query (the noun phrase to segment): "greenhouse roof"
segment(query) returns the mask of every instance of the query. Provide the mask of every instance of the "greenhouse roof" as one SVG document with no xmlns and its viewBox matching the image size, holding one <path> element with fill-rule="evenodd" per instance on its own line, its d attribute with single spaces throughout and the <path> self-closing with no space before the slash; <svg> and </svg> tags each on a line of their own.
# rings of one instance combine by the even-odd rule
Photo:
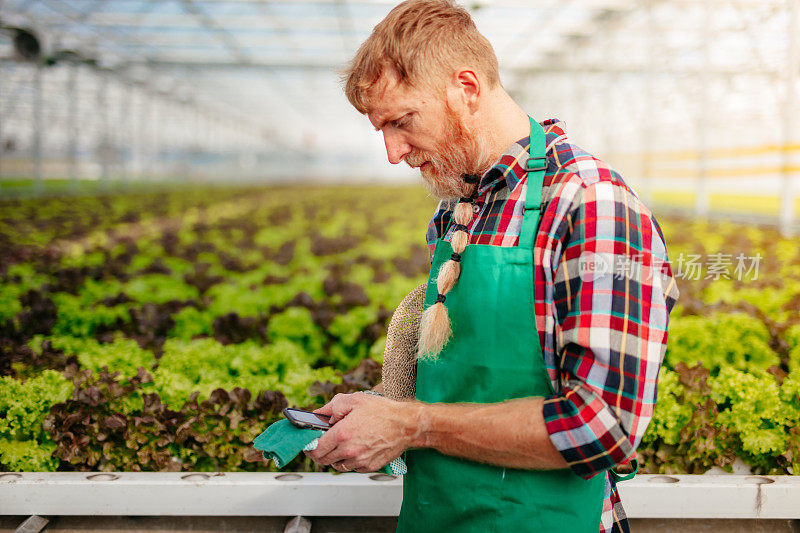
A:
<svg viewBox="0 0 800 533">
<path fill-rule="evenodd" d="M 660 138 L 658 132 L 701 120 L 720 125 L 720 133 L 711 144 L 733 145 L 755 120 L 778 118 L 789 80 L 791 7 L 797 0 L 572 0 L 478 0 L 466 3 L 477 25 L 497 51 L 504 86 L 533 116 L 557 115 L 573 125 L 571 132 L 592 149 L 627 153 L 648 150 L 647 142 L 668 149 L 689 148 L 693 143 L 669 133 Z M 0 21 L 5 28 L 31 29 L 41 40 L 46 54 L 69 49 L 126 81 L 241 122 L 252 137 L 301 154 L 331 149 L 376 161 L 382 157 L 383 144 L 365 119 L 352 110 L 342 92 L 338 74 L 374 27 L 397 2 L 393 0 L 161 0 L 7 0 L 0 2 Z M 4 94 L 30 77 L 12 59 L 12 32 L 0 32 L 0 57 L 4 57 Z M 655 130 L 649 137 L 640 130 L 645 122 Z M 609 138 L 608 128 L 618 129 L 620 139 Z M 96 93 L 90 90 L 81 97 L 93 102 Z M 632 117 L 630 125 L 618 117 Z"/>
</svg>

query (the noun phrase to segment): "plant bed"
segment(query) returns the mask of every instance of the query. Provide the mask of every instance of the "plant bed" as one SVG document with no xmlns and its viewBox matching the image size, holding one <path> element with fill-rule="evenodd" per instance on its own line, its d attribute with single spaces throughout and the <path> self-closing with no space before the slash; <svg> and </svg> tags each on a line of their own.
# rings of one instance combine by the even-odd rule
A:
<svg viewBox="0 0 800 533">
<path fill-rule="evenodd" d="M 0 471 L 269 471 L 248 445 L 285 404 L 318 407 L 335 393 L 370 388 L 379 378 L 386 326 L 395 305 L 427 276 L 429 257 L 422 238 L 436 203 L 417 188 L 265 187 L 166 192 L 126 196 L 0 201 L 0 249 L 5 257 L 0 273 Z M 681 294 L 670 320 L 670 341 L 659 380 L 656 412 L 638 450 L 643 473 L 673 475 L 732 470 L 736 456 L 756 475 L 800 474 L 800 245 L 767 228 L 659 217 Z M 755 269 L 738 269 L 737 256 L 762 258 Z M 289 470 L 315 470 L 309 462 L 297 460 Z"/>
</svg>

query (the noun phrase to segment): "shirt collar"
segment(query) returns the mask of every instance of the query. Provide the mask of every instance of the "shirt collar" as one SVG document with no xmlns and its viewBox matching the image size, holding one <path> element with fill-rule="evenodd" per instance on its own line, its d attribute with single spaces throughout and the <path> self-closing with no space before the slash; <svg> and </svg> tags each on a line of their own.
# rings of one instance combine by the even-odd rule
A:
<svg viewBox="0 0 800 533">
<path fill-rule="evenodd" d="M 512 144 L 495 162 L 491 168 L 483 175 L 479 183 L 477 194 L 479 197 L 503 181 L 509 189 L 513 190 L 522 177 L 526 173 L 525 164 L 529 156 L 530 142 L 530 136 L 526 136 Z M 551 156 L 555 144 L 565 141 L 567 137 L 565 130 L 565 123 L 556 118 L 551 118 L 539 123 L 545 132 L 546 153 L 547 157 Z"/>
</svg>

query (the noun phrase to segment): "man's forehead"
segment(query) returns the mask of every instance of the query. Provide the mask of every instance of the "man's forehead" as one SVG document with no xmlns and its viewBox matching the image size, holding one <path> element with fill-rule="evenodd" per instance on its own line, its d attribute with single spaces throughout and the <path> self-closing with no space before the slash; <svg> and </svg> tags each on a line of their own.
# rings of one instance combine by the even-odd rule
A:
<svg viewBox="0 0 800 533">
<path fill-rule="evenodd" d="M 382 75 L 369 90 L 369 107 L 367 113 L 370 122 L 376 127 L 380 127 L 385 122 L 410 111 L 417 107 L 426 95 L 424 91 L 420 89 L 399 81 L 396 75 Z"/>
</svg>

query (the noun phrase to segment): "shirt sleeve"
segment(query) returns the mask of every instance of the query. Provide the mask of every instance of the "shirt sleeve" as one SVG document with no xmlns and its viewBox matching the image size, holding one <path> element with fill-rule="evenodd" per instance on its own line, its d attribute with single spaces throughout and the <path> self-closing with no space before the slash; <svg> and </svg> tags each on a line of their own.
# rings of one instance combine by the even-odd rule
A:
<svg viewBox="0 0 800 533">
<path fill-rule="evenodd" d="M 619 181 L 606 180 L 583 186 L 568 216 L 568 228 L 553 260 L 556 364 L 560 391 L 545 399 L 543 409 L 545 424 L 551 440 L 574 472 L 587 479 L 632 458 L 652 416 L 656 401 L 658 372 L 666 349 L 669 314 L 679 295 L 668 260 L 664 239 L 656 220 L 634 193 Z"/>
</svg>

